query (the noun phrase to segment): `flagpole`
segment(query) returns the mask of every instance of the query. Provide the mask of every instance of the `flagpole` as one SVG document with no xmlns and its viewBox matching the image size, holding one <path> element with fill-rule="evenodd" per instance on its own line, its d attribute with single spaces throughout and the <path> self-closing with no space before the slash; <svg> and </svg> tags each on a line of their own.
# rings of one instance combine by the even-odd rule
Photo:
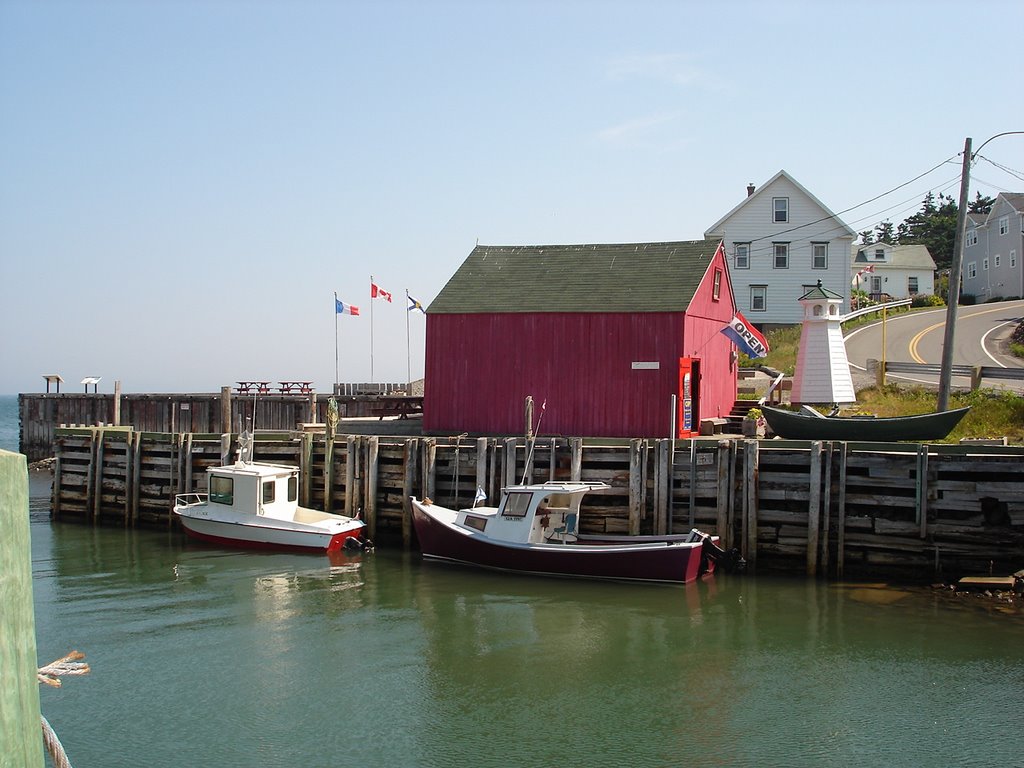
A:
<svg viewBox="0 0 1024 768">
<path fill-rule="evenodd" d="M 410 305 L 410 299 L 408 289 L 405 289 L 406 299 L 407 297 L 406 310 L 407 342 L 407 394 L 411 394 L 411 352 L 410 329 L 410 324 L 409 315 L 411 314 Z"/>
<path fill-rule="evenodd" d="M 335 303 L 335 310 L 334 314 L 335 322 L 335 361 L 336 365 L 335 378 L 335 384 L 333 394 L 337 395 L 339 382 L 339 364 L 338 341 L 338 300 L 337 293 L 334 291 Z"/>
<path fill-rule="evenodd" d="M 374 377 L 374 275 L 370 274 L 370 279 L 370 383 L 372 384 L 377 381 Z"/>
</svg>

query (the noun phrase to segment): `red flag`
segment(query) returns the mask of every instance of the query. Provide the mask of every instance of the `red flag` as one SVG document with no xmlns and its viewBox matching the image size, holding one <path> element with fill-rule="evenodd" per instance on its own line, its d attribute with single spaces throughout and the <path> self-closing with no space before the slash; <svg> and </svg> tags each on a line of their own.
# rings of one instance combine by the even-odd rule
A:
<svg viewBox="0 0 1024 768">
<path fill-rule="evenodd" d="M 384 298 L 388 303 L 392 302 L 392 294 L 382 289 L 375 283 L 371 282 L 371 298 Z"/>
</svg>

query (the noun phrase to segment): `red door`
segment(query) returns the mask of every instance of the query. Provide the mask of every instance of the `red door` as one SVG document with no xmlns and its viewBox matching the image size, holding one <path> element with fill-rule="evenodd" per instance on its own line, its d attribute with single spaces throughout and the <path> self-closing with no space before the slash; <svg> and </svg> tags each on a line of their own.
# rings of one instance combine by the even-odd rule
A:
<svg viewBox="0 0 1024 768">
<path fill-rule="evenodd" d="M 699 406 L 700 362 L 699 358 L 680 358 L 677 399 L 677 438 L 685 438 L 697 434 L 699 425 Z"/>
</svg>

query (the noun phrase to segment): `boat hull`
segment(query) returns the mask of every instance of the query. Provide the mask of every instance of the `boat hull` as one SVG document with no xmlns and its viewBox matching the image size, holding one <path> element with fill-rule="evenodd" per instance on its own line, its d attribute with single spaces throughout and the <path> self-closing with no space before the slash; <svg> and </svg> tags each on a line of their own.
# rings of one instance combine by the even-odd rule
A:
<svg viewBox="0 0 1024 768">
<path fill-rule="evenodd" d="M 509 544 L 498 542 L 475 532 L 470 532 L 435 517 L 416 500 L 412 503 L 414 524 L 423 557 L 494 569 L 540 575 L 669 583 L 689 583 L 714 567 L 704 556 L 702 542 L 652 542 L 641 544 Z"/>
<path fill-rule="evenodd" d="M 968 408 L 902 417 L 853 418 L 849 417 L 814 417 L 762 405 L 762 412 L 772 432 L 782 438 L 801 440 L 829 440 L 870 442 L 927 441 L 943 439 L 953 430 L 967 412 Z"/>
<path fill-rule="evenodd" d="M 362 524 L 348 530 L 337 532 L 300 530 L 272 525 L 222 521 L 190 517 L 179 513 L 183 528 L 191 538 L 226 547 L 240 547 L 249 549 L 278 550 L 306 552 L 335 552 L 344 547 L 346 539 L 353 538 L 359 540 L 365 528 Z"/>
</svg>

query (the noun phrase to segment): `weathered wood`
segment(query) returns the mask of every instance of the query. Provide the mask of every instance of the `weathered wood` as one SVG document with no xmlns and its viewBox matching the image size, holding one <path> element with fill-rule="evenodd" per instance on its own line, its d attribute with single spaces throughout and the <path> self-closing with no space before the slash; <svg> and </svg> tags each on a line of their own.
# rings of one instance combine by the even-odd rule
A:
<svg viewBox="0 0 1024 768">
<path fill-rule="evenodd" d="M 745 440 L 744 445 L 744 544 L 742 550 L 742 555 L 746 560 L 751 570 L 755 570 L 757 561 L 758 515 L 758 459 L 759 445 L 757 440 Z"/>
<path fill-rule="evenodd" d="M 643 441 L 639 439 L 630 440 L 629 456 L 629 535 L 639 535 L 642 501 L 641 453 Z"/>
<path fill-rule="evenodd" d="M 426 441 L 424 452 L 424 466 L 423 493 L 424 497 L 433 499 L 436 493 L 436 475 L 437 453 L 436 439 L 431 438 Z"/>
<path fill-rule="evenodd" d="M 516 457 L 517 439 L 509 437 L 505 439 L 504 446 L 504 484 L 508 486 L 516 484 Z"/>
<path fill-rule="evenodd" d="M 413 533 L 411 496 L 416 495 L 417 460 L 420 454 L 420 440 L 413 438 L 404 443 L 403 468 L 402 519 L 401 529 L 403 546 L 408 549 L 412 543 Z"/>
<path fill-rule="evenodd" d="M 806 576 L 813 577 L 817 576 L 818 549 L 821 507 L 820 497 L 822 470 L 822 444 L 819 440 L 811 443 L 810 458 L 809 487 L 809 501 L 807 515 L 806 554 Z"/>
<path fill-rule="evenodd" d="M 378 470 L 379 437 L 370 435 L 367 440 L 367 460 L 365 477 L 366 481 L 366 493 L 365 520 L 369 537 L 375 539 L 377 535 L 377 512 Z"/>
<path fill-rule="evenodd" d="M 917 457 L 916 480 L 916 508 L 917 520 L 920 527 L 919 536 L 923 539 L 927 538 L 928 515 L 928 446 L 921 445 Z"/>
<path fill-rule="evenodd" d="M 582 438 L 570 438 L 570 450 L 571 454 L 570 461 L 570 478 L 573 482 L 581 480 L 582 466 L 583 442 Z"/>
</svg>

